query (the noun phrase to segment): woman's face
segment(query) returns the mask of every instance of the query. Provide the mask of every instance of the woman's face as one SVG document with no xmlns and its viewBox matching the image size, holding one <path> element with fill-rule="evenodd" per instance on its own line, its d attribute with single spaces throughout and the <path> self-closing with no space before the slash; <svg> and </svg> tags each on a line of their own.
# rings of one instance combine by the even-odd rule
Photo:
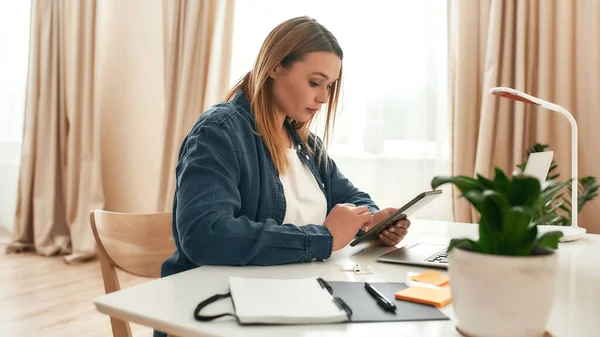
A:
<svg viewBox="0 0 600 337">
<path fill-rule="evenodd" d="M 319 110 L 323 104 L 327 102 L 329 88 L 338 78 L 341 69 L 342 61 L 335 53 L 329 52 L 313 52 L 305 55 L 303 59 L 295 62 L 287 69 L 279 66 L 271 72 L 270 77 L 274 80 L 273 89 L 277 111 L 282 124 L 286 115 L 294 120 L 301 122 L 308 122 Z"/>
</svg>

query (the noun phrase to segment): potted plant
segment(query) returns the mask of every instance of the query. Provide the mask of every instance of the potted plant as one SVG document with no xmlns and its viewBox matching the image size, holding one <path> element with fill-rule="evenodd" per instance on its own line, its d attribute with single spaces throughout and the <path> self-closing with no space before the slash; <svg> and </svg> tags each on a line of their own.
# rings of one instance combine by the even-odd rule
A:
<svg viewBox="0 0 600 337">
<path fill-rule="evenodd" d="M 557 231 L 538 235 L 537 224 L 545 222 L 550 215 L 541 215 L 539 210 L 565 183 L 552 183 L 543 190 L 537 178 L 518 173 L 509 178 L 498 167 L 492 180 L 479 175 L 475 178 L 463 176 L 435 177 L 431 183 L 433 189 L 447 183 L 453 184 L 480 214 L 478 238 L 462 238 L 452 239 L 448 249 L 450 285 L 453 299 L 453 307 L 459 330 L 467 336 L 501 337 L 543 336 L 549 315 L 552 308 L 558 259 L 555 251 L 562 233 Z"/>
<path fill-rule="evenodd" d="M 571 202 L 570 204 L 572 189 L 571 185 L 572 179 L 566 180 L 566 188 L 555 190 L 555 193 L 546 204 L 542 205 L 540 212 L 542 215 L 551 214 L 554 216 L 548 216 L 546 221 L 539 225 L 549 225 L 570 226 L 572 217 Z M 597 178 L 593 176 L 579 177 L 578 204 L 577 211 L 580 213 L 586 204 L 598 196 L 598 192 L 600 187 L 597 182 Z M 535 143 L 526 153 L 526 159 L 532 153 L 543 152 L 550 148 L 548 144 Z M 553 161 L 546 178 L 547 181 L 556 181 L 561 175 L 556 172 L 557 164 Z M 516 166 L 523 172 L 527 164 L 527 160 Z"/>
</svg>

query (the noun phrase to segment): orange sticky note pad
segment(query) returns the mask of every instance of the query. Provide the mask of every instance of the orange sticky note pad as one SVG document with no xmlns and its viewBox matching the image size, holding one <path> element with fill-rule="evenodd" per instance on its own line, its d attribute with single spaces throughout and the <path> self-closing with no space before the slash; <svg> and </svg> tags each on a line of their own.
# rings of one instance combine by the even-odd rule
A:
<svg viewBox="0 0 600 337">
<path fill-rule="evenodd" d="M 414 286 L 416 287 L 410 287 L 396 293 L 395 294 L 395 298 L 399 300 L 403 300 L 415 302 L 430 305 L 437 307 L 442 307 L 446 305 L 451 302 L 451 295 L 449 289 L 434 289 L 422 287 Z"/>
<path fill-rule="evenodd" d="M 411 276 L 410 279 L 417 282 L 425 283 L 434 285 L 439 286 L 443 286 L 449 282 L 449 277 L 439 272 L 432 270 L 430 270 L 417 275 Z"/>
</svg>

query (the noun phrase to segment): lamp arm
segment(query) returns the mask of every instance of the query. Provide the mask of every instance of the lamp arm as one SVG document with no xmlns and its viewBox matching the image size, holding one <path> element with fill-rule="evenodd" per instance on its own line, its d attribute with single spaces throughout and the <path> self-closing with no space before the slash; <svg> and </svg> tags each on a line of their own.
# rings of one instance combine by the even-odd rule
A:
<svg viewBox="0 0 600 337">
<path fill-rule="evenodd" d="M 550 104 L 554 105 L 553 110 L 557 111 L 567 118 L 571 126 L 571 171 L 572 181 L 571 204 L 571 227 L 578 228 L 578 188 L 579 184 L 578 175 L 578 127 L 576 121 L 570 112 L 560 106 L 550 103 Z"/>
<path fill-rule="evenodd" d="M 540 107 L 557 112 L 566 117 L 570 124 L 571 128 L 571 173 L 572 181 L 571 204 L 571 227 L 578 228 L 578 188 L 579 184 L 578 175 L 578 128 L 577 123 L 573 115 L 567 110 L 561 106 L 524 93 L 519 92 L 518 95 L 524 97 Z"/>
</svg>

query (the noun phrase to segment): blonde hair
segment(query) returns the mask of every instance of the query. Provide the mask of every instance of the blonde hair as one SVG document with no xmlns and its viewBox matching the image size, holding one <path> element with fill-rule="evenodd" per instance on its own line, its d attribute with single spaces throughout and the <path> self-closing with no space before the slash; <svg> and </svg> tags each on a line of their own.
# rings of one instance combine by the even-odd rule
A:
<svg viewBox="0 0 600 337">
<path fill-rule="evenodd" d="M 322 25 L 312 18 L 304 16 L 290 19 L 282 23 L 272 30 L 263 43 L 253 67 L 228 93 L 226 100 L 231 100 L 239 89 L 242 89 L 250 103 L 254 116 L 258 135 L 263 137 L 269 150 L 275 166 L 280 173 L 285 172 L 289 165 L 285 153 L 285 149 L 278 136 L 280 125 L 277 119 L 272 88 L 272 78 L 268 76 L 270 71 L 280 65 L 287 69 L 295 62 L 301 60 L 308 53 L 319 51 L 333 52 L 342 59 L 343 52 L 334 36 Z M 320 147 L 319 158 L 319 166 L 329 140 L 329 130 L 334 125 L 342 78 L 341 68 L 338 80 L 331 85 L 328 91 L 327 109 L 323 139 L 324 144 Z M 308 144 L 309 130 L 312 118 L 307 122 L 292 121 L 292 125 L 298 132 L 302 141 Z M 309 149 L 311 154 L 315 154 L 317 143 L 315 139 L 315 149 Z"/>
</svg>

